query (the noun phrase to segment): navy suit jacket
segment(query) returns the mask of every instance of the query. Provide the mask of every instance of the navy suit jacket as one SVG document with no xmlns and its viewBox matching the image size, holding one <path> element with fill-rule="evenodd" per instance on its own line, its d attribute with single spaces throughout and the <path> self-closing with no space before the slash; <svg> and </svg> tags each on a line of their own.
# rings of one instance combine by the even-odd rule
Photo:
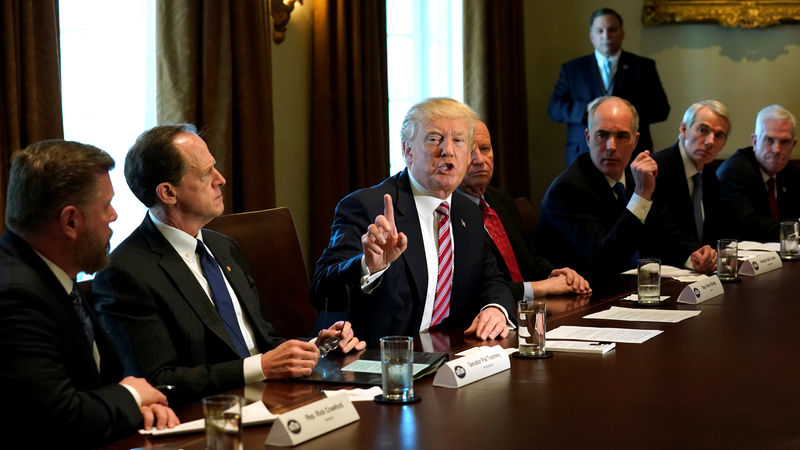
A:
<svg viewBox="0 0 800 450">
<path fill-rule="evenodd" d="M 0 415 L 4 430 L 3 445 L 9 448 L 82 448 L 93 447 L 131 433 L 143 425 L 142 415 L 131 393 L 119 383 L 124 372 L 113 347 L 86 306 L 94 323 L 94 336 L 100 355 L 101 367 L 99 372 L 71 298 L 46 264 L 22 238 L 7 229 L 0 240 L 0 362 L 0 394 L 5 404 Z"/>
<path fill-rule="evenodd" d="M 96 276 L 93 285 L 95 307 L 101 320 L 119 347 L 127 371 L 146 377 L 153 385 L 173 385 L 177 388 L 169 393 L 170 401 L 183 402 L 241 387 L 244 383 L 243 364 L 213 304 L 181 257 L 146 215 L 141 225 L 112 252 L 110 265 Z M 274 329 L 263 317 L 255 284 L 249 273 L 244 255 L 232 239 L 208 229 L 202 229 L 203 240 L 215 257 L 236 294 L 252 329 L 257 347 L 262 352 L 269 351 L 284 340 L 275 336 Z"/>
<path fill-rule="evenodd" d="M 562 65 L 558 80 L 549 103 L 548 114 L 553 121 L 567 123 L 566 165 L 570 165 L 579 154 L 588 152 L 585 133 L 587 122 L 587 105 L 595 98 L 606 95 L 614 95 L 630 101 L 637 110 L 640 118 L 639 132 L 640 137 L 631 159 L 643 150 L 653 151 L 653 143 L 649 128 L 650 124 L 666 120 L 670 107 L 653 60 L 623 51 L 619 60 L 616 73 L 609 93 L 605 93 L 602 80 L 594 53 L 570 61 Z"/>
<path fill-rule="evenodd" d="M 407 169 L 375 186 L 357 191 L 341 200 L 336 209 L 329 246 L 317 262 L 312 283 L 312 302 L 316 308 L 337 311 L 348 311 L 348 318 L 359 335 L 371 346 L 376 346 L 380 337 L 390 335 L 414 335 L 419 332 L 428 284 L 437 280 L 428 280 L 426 262 L 420 224 Z M 458 191 L 452 194 L 451 216 L 454 244 L 454 270 L 449 317 L 442 323 L 466 328 L 486 304 L 497 303 L 506 308 L 511 318 L 515 317 L 515 304 L 499 270 L 490 249 L 481 214 L 476 205 Z M 383 214 L 384 205 L 383 196 L 387 193 L 392 196 L 396 225 L 399 232 L 405 233 L 408 239 L 408 247 L 380 278 L 379 285 L 368 295 L 360 289 L 362 247 L 361 236 L 378 215 Z"/>
<path fill-rule="evenodd" d="M 547 279 L 554 268 L 550 262 L 539 254 L 533 243 L 533 238 L 527 234 L 521 217 L 514 201 L 506 192 L 492 186 L 487 186 L 483 197 L 489 205 L 497 214 L 505 230 L 518 264 L 522 277 L 526 282 Z M 500 269 L 503 273 L 507 281 L 511 280 L 510 272 L 499 250 L 492 240 L 491 247 Z M 518 300 L 522 298 L 524 290 L 522 283 L 510 283 L 510 288 L 514 299 Z"/>
<path fill-rule="evenodd" d="M 644 240 L 645 225 L 626 208 L 619 205 L 604 175 L 594 166 L 589 153 L 584 153 L 552 182 L 543 199 L 540 210 L 540 219 L 537 231 L 537 242 L 544 255 L 558 267 L 568 266 L 591 280 L 598 280 L 605 276 L 613 276 L 633 267 L 632 260 Z M 626 167 L 627 198 L 633 196 L 635 185 L 630 170 Z"/>
<path fill-rule="evenodd" d="M 738 150 L 725 161 L 717 170 L 720 186 L 720 207 L 725 219 L 725 237 L 762 242 L 779 242 L 779 226 L 781 220 L 798 220 L 800 216 L 800 169 L 789 162 L 785 168 L 776 175 L 776 184 L 779 219 L 772 218 L 770 210 L 766 186 L 763 181 L 759 165 L 752 146 Z"/>
<path fill-rule="evenodd" d="M 651 209 L 661 212 L 664 220 L 648 221 L 647 239 L 640 256 L 650 256 L 660 258 L 664 264 L 682 267 L 691 254 L 706 243 L 716 249 L 716 241 L 719 237 L 719 202 L 718 183 L 715 171 L 710 168 L 705 168 L 702 173 L 702 185 L 704 217 L 702 242 L 698 237 L 695 223 L 692 199 L 689 193 L 685 170 L 677 142 L 671 146 L 657 152 L 652 156 L 658 165 L 658 175 Z"/>
</svg>

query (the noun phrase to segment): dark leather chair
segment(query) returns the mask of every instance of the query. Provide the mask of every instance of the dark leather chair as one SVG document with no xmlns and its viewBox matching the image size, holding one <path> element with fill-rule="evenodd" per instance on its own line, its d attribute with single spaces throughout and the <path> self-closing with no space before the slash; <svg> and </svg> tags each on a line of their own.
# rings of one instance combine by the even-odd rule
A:
<svg viewBox="0 0 800 450">
<path fill-rule="evenodd" d="M 284 207 L 265 210 L 219 216 L 211 222 L 206 227 L 231 237 L 239 244 L 245 254 L 250 271 L 257 287 L 266 319 L 270 321 L 279 336 L 288 338 L 311 337 L 316 317 L 316 313 L 309 300 L 309 279 L 298 237 L 290 210 Z"/>
<path fill-rule="evenodd" d="M 527 197 L 519 197 L 514 200 L 523 222 L 526 232 L 531 240 L 535 242 L 535 235 L 538 222 L 538 217 L 531 203 Z"/>
</svg>

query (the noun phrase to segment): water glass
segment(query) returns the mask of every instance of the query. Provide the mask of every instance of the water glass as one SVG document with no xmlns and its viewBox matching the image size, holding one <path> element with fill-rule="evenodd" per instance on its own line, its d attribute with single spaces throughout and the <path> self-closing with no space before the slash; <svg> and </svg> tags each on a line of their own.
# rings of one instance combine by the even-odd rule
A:
<svg viewBox="0 0 800 450">
<path fill-rule="evenodd" d="M 546 339 L 545 341 L 546 327 L 545 321 L 546 311 L 546 302 L 543 300 L 536 299 L 531 301 L 523 300 L 518 302 L 518 333 L 519 354 L 522 356 L 543 356 L 545 353 Z"/>
<path fill-rule="evenodd" d="M 382 369 L 382 382 L 383 398 L 388 401 L 399 402 L 412 400 L 414 396 L 413 385 L 413 338 L 408 336 L 389 336 L 380 338 L 380 342 Z"/>
<path fill-rule="evenodd" d="M 639 259 L 638 264 L 638 291 L 637 289 L 639 303 L 646 304 L 660 303 L 660 291 L 661 263 L 659 259 Z"/>
<path fill-rule="evenodd" d="M 796 221 L 784 221 L 780 223 L 780 256 L 785 259 L 796 259 L 800 254 L 798 251 L 798 236 L 800 229 L 800 224 Z"/>
<path fill-rule="evenodd" d="M 242 409 L 242 398 L 236 395 L 216 395 L 202 399 L 205 420 L 206 440 L 206 450 L 243 450 L 241 417 Z"/>
<path fill-rule="evenodd" d="M 718 259 L 717 264 L 717 275 L 721 281 L 733 281 L 738 279 L 738 241 L 734 239 L 719 239 L 717 246 L 717 255 Z"/>
</svg>

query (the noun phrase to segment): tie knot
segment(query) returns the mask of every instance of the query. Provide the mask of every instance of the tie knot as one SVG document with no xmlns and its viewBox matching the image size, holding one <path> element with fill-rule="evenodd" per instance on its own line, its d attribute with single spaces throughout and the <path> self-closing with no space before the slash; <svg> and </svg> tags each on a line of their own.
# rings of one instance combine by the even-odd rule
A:
<svg viewBox="0 0 800 450">
<path fill-rule="evenodd" d="M 773 191 L 775 187 L 775 178 L 773 177 L 769 177 L 766 183 L 771 192 L 772 191 Z"/>
<path fill-rule="evenodd" d="M 202 241 L 198 239 L 196 241 L 196 247 L 195 252 L 201 255 L 203 255 L 207 253 L 206 249 Z"/>
<path fill-rule="evenodd" d="M 449 216 L 449 207 L 448 202 L 444 201 L 440 203 L 440 204 L 436 209 L 436 211 L 441 215 L 450 217 Z"/>
</svg>

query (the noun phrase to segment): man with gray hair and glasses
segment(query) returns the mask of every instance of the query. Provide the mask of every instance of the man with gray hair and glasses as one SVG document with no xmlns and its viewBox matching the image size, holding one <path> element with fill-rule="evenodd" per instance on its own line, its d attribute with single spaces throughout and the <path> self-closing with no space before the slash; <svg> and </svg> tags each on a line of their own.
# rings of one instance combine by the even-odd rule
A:
<svg viewBox="0 0 800 450">
<path fill-rule="evenodd" d="M 772 105 L 764 108 L 758 113 L 754 132 L 751 136 L 752 146 L 738 150 L 723 163 L 716 172 L 720 182 L 720 207 L 725 215 L 728 236 L 743 240 L 751 240 L 761 242 L 775 242 L 779 240 L 779 227 L 782 220 L 797 220 L 800 216 L 800 168 L 790 163 L 791 152 L 797 142 L 795 135 L 796 119 L 790 112 L 780 105 Z"/>
<path fill-rule="evenodd" d="M 726 144 L 731 125 L 727 107 L 715 100 L 705 100 L 693 104 L 686 109 L 679 127 L 678 142 L 652 155 L 659 168 L 658 184 L 653 194 L 653 207 L 663 214 L 663 220 L 649 222 L 648 240 L 643 249 L 643 256 L 658 257 L 666 264 L 687 268 L 706 273 L 714 271 L 716 267 L 715 241 L 721 237 L 719 233 L 718 184 L 715 171 L 703 167 L 712 162 Z"/>
</svg>

